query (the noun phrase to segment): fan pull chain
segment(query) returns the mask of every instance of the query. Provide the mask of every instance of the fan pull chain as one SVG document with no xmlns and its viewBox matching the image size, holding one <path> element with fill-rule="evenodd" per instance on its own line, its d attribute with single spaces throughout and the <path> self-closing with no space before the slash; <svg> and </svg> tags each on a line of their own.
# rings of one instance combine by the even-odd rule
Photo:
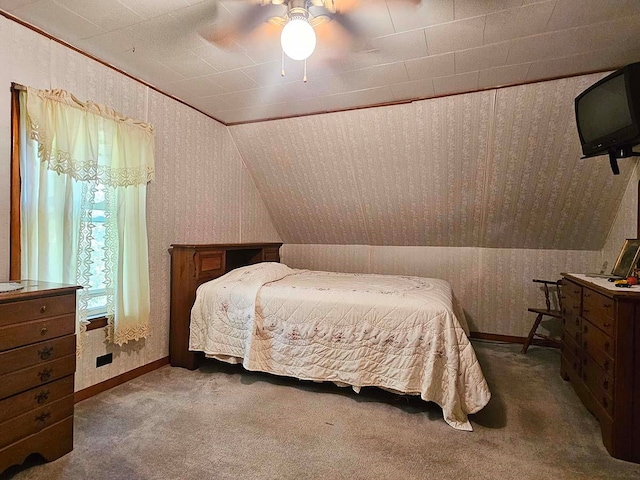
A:
<svg viewBox="0 0 640 480">
<path fill-rule="evenodd" d="M 306 83 L 307 81 L 307 62 L 305 58 L 304 63 L 304 69 L 303 82 Z"/>
<path fill-rule="evenodd" d="M 281 67 L 281 76 L 284 77 L 285 75 L 285 55 L 284 50 L 282 50 Z"/>
</svg>

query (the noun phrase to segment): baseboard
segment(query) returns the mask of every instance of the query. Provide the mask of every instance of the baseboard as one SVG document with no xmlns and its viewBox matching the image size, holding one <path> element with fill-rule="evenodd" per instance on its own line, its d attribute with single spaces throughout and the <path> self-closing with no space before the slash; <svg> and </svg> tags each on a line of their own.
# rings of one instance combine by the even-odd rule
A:
<svg viewBox="0 0 640 480">
<path fill-rule="evenodd" d="M 470 338 L 475 339 L 492 341 L 509 343 L 520 344 L 524 344 L 526 337 L 496 334 L 487 333 L 479 332 L 470 332 Z M 558 345 L 550 341 L 538 338 L 534 338 L 531 343 L 531 345 L 543 346 L 550 347 L 558 347 Z"/>
<path fill-rule="evenodd" d="M 142 375 L 157 369 L 165 365 L 169 364 L 169 358 L 168 356 L 155 361 L 99 383 L 74 393 L 74 402 L 77 403 L 100 393 L 127 382 Z"/>
</svg>

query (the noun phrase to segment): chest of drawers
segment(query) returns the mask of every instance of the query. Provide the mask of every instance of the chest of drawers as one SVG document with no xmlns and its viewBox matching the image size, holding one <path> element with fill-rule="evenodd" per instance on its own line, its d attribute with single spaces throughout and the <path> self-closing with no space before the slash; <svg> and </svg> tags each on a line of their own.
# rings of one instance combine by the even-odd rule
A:
<svg viewBox="0 0 640 480">
<path fill-rule="evenodd" d="M 76 356 L 75 335 L 76 287 L 40 282 L 24 281 L 25 288 L 19 291 L 0 294 L 0 473 L 13 464 L 22 464 L 31 453 L 39 453 L 48 461 L 56 459 L 73 449 L 74 376 Z"/>
<path fill-rule="evenodd" d="M 600 422 L 604 445 L 612 456 L 640 464 L 640 292 L 609 288 L 581 277 L 565 274 L 561 290 L 563 309 L 563 330 L 561 372 L 563 378 L 570 381 L 581 400 Z"/>
</svg>

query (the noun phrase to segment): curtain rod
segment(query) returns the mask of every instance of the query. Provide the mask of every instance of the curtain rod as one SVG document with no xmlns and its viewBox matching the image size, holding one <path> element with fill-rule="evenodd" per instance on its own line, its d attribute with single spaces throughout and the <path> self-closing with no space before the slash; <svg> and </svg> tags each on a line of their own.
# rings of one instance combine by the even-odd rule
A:
<svg viewBox="0 0 640 480">
<path fill-rule="evenodd" d="M 12 81 L 11 88 L 13 89 L 21 91 L 26 91 L 27 89 L 27 87 L 23 85 L 13 82 Z"/>
</svg>

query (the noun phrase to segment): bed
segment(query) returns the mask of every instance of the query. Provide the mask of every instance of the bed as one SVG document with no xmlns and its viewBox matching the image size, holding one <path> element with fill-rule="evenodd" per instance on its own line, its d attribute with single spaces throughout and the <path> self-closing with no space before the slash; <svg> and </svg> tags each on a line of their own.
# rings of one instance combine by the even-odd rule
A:
<svg viewBox="0 0 640 480">
<path fill-rule="evenodd" d="M 426 401 L 433 401 L 442 408 L 445 421 L 458 430 L 472 430 L 467 415 L 481 410 L 490 399 L 490 393 L 470 342 L 463 312 L 457 305 L 450 286 L 446 281 L 419 277 L 325 272 L 294 269 L 278 262 L 280 256 L 268 253 L 278 246 L 256 247 L 243 249 L 240 245 L 224 246 L 215 254 L 216 246 L 191 246 L 185 258 L 194 263 L 193 268 L 181 269 L 189 273 L 203 272 L 202 261 L 219 272 L 209 281 L 196 283 L 188 331 L 182 333 L 189 353 L 202 352 L 208 357 L 231 363 L 240 363 L 247 369 L 315 381 L 329 381 L 358 390 L 362 387 L 374 386 L 403 394 L 418 395 Z M 243 251 L 243 261 L 234 258 L 233 248 Z M 172 281 L 172 331 L 174 326 L 173 287 Z M 176 245 L 173 245 L 172 266 L 176 258 Z"/>
</svg>

